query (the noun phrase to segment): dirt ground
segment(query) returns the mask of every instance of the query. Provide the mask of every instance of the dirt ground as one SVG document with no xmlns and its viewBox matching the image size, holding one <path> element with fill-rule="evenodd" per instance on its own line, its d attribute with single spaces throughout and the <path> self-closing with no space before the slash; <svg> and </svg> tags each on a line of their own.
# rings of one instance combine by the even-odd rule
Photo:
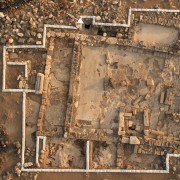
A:
<svg viewBox="0 0 180 180">
<path fill-rule="evenodd" d="M 8 135 L 9 144 L 6 152 L 1 154 L 1 158 L 3 159 L 3 165 L 0 170 L 2 172 L 10 170 L 14 167 L 16 163 L 20 161 L 20 160 L 17 154 L 17 151 L 13 143 L 17 141 L 21 143 L 22 139 L 22 130 L 21 132 L 22 126 L 22 93 L 2 93 L 2 90 L 0 90 L 0 124 L 5 127 Z M 35 143 L 34 145 L 35 140 L 33 134 L 36 130 L 36 125 L 37 115 L 39 111 L 39 107 L 40 99 L 36 97 L 30 95 L 27 103 L 29 106 L 27 110 L 27 120 L 26 124 L 27 128 L 26 135 L 30 138 L 26 138 L 27 142 L 27 146 L 30 148 L 35 148 Z M 19 54 L 18 55 L 17 59 L 10 59 L 10 61 L 15 61 L 20 59 L 24 61 L 31 60 L 32 62 L 31 66 L 33 70 L 38 71 L 41 69 L 43 71 L 44 66 L 43 65 L 43 59 L 46 52 L 42 53 L 37 53 L 40 51 L 27 50 L 23 51 L 19 50 L 14 52 Z M 18 67 L 16 66 L 8 66 L 7 70 L 7 74 L 6 78 L 8 79 L 6 86 L 6 88 L 18 88 L 17 76 L 25 71 L 23 66 Z M 2 62 L 1 60 L 0 69 L 1 75 L 2 77 Z M 0 78 L 0 89 L 2 89 L 2 78 Z M 2 48 L 0 52 L 0 57 L 2 57 Z"/>
<path fill-rule="evenodd" d="M 90 173 L 87 175 L 84 173 L 59 173 L 61 174 L 55 173 L 40 173 L 38 176 L 37 180 L 47 180 L 51 179 L 55 180 L 59 180 L 60 177 L 63 180 L 72 180 L 70 179 L 79 180 L 117 180 L 121 179 L 126 180 L 153 180 L 151 179 L 158 180 L 171 180 L 169 179 L 179 180 L 179 176 L 171 174 L 137 174 L 131 173 L 133 174 L 119 173 Z"/>
<path fill-rule="evenodd" d="M 41 101 L 41 97 L 33 94 L 29 94 L 27 95 L 26 104 L 26 147 L 33 148 L 35 148 L 35 136 L 37 129 L 37 124 L 39 113 Z"/>
<path fill-rule="evenodd" d="M 6 78 L 8 79 L 7 83 L 6 84 L 6 88 L 13 89 L 18 89 L 18 84 L 17 77 L 22 74 L 24 75 L 24 68 L 25 70 L 24 66 L 10 66 L 8 65 L 6 70 L 7 74 Z"/>
<path fill-rule="evenodd" d="M 53 131 L 55 136 L 62 137 L 63 135 L 64 124 L 66 115 L 67 102 L 69 87 L 70 76 L 70 72 L 72 56 L 72 42 L 65 41 L 58 39 L 55 42 L 55 47 L 54 52 L 50 77 L 51 78 L 50 85 L 51 86 L 49 100 L 49 104 L 47 107 L 45 115 L 45 120 L 46 125 L 44 126 L 44 130 L 47 130 L 51 132 Z"/>
<path fill-rule="evenodd" d="M 178 37 L 178 30 L 174 28 L 162 27 L 164 26 L 148 24 L 139 23 L 136 28 L 136 32 L 134 38 L 135 41 L 142 41 L 146 43 L 147 44 L 158 44 L 171 45 L 177 41 Z"/>
<path fill-rule="evenodd" d="M 137 154 L 133 152 L 133 148 L 132 145 L 131 145 L 126 144 L 122 146 L 122 147 L 124 151 L 123 162 L 123 166 L 128 169 L 154 169 L 161 169 L 161 170 L 165 168 L 165 155 L 164 157 L 156 155 L 155 155 Z"/>
<path fill-rule="evenodd" d="M 10 170 L 16 163 L 20 161 L 20 160 L 17 155 L 15 147 L 13 143 L 17 141 L 21 142 L 21 136 L 22 116 L 21 112 L 22 106 L 22 94 L 18 93 L 2 93 L 2 79 L 1 77 L 0 80 L 0 125 L 4 127 L 5 127 L 8 137 L 9 144 L 7 148 L 7 151 L 3 153 L 1 152 L 0 156 L 4 160 L 0 162 L 0 173 Z M 2 77 L 2 61 L 0 61 L 0 76 Z M 0 57 L 2 57 L 2 49 L 0 49 Z"/>
<path fill-rule="evenodd" d="M 99 122 L 98 117 L 101 111 L 99 107 L 102 100 L 103 90 L 103 85 L 105 73 L 104 68 L 105 62 L 103 54 L 103 51 L 99 51 L 99 49 L 97 48 L 83 47 L 82 54 L 83 58 L 82 62 L 82 66 L 80 74 L 80 100 L 77 114 L 77 120 L 85 120 L 92 121 L 91 123 L 93 127 L 98 128 L 99 126 Z"/>
</svg>

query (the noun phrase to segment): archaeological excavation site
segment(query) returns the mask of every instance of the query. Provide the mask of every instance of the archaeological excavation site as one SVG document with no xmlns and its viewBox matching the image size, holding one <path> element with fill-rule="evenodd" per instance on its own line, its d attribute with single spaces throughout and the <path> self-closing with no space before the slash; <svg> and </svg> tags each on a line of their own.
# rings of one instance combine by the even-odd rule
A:
<svg viewBox="0 0 180 180">
<path fill-rule="evenodd" d="M 50 179 L 54 180 L 60 178 L 62 174 L 67 174 L 66 180 L 73 179 L 76 173 L 85 174 L 76 179 L 111 180 L 120 178 L 121 174 L 126 174 L 123 179 L 128 179 L 132 174 L 138 178 L 144 180 L 156 174 L 154 180 L 178 180 L 180 176 L 180 9 L 180 2 L 176 0 L 151 1 L 147 0 L 120 0 L 116 1 L 108 0 L 76 0 L 66 1 L 54 0 L 50 1 L 44 0 L 1 0 L 0 5 L 0 72 L 2 77 L 0 83 L 0 179 L 35 179 L 39 180 Z M 107 174 L 108 178 L 104 175 L 100 179 L 98 174 Z M 54 174 L 53 178 L 48 178 L 48 174 Z M 97 173 L 96 178 L 90 176 L 94 173 Z"/>
</svg>

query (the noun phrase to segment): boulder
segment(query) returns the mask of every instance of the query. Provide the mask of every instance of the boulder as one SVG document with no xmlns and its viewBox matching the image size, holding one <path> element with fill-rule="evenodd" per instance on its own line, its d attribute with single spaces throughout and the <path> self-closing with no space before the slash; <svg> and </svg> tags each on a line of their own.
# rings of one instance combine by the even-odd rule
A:
<svg viewBox="0 0 180 180">
<path fill-rule="evenodd" d="M 112 3 L 113 5 L 117 5 L 118 3 L 118 1 L 113 1 Z"/>
<path fill-rule="evenodd" d="M 95 20 L 98 21 L 102 20 L 101 19 L 101 17 L 100 16 L 96 16 Z"/>
<path fill-rule="evenodd" d="M 17 33 L 17 34 L 19 37 L 23 37 L 25 35 L 22 33 Z"/>
<path fill-rule="evenodd" d="M 154 86 L 154 80 L 150 78 L 148 78 L 147 81 L 147 86 Z"/>
<path fill-rule="evenodd" d="M 0 18 L 4 18 L 4 13 L 2 12 L 0 12 Z"/>
<path fill-rule="evenodd" d="M 18 43 L 24 44 L 25 42 L 25 38 L 19 38 L 18 41 Z"/>
<path fill-rule="evenodd" d="M 115 38 L 110 37 L 105 41 L 109 44 L 112 45 L 117 44 L 117 39 Z"/>
<path fill-rule="evenodd" d="M 11 45 L 14 41 L 11 37 L 8 41 Z"/>
<path fill-rule="evenodd" d="M 104 32 L 103 35 L 105 38 L 107 35 L 107 33 Z"/>
<path fill-rule="evenodd" d="M 7 39 L 6 41 L 6 38 L 1 38 L 1 43 L 4 43 L 2 44 L 6 43 Z"/>
<path fill-rule="evenodd" d="M 30 37 L 31 35 L 29 30 L 26 30 L 25 35 L 25 37 Z"/>
<path fill-rule="evenodd" d="M 125 143 L 129 143 L 130 141 L 131 140 L 127 137 L 122 137 L 122 141 L 120 142 Z"/>
<path fill-rule="evenodd" d="M 38 33 L 37 36 L 38 39 L 41 39 L 42 38 L 42 34 L 40 33 Z"/>
<path fill-rule="evenodd" d="M 138 136 L 130 136 L 130 144 L 136 144 L 134 145 L 140 144 L 140 140 L 136 137 Z"/>
<path fill-rule="evenodd" d="M 43 43 L 40 41 L 36 41 L 36 45 L 41 45 Z"/>
<path fill-rule="evenodd" d="M 123 36 L 123 34 L 121 33 L 117 33 L 116 37 L 118 38 L 122 38 Z"/>
<path fill-rule="evenodd" d="M 40 33 L 41 33 L 45 30 L 42 28 L 38 28 L 37 32 Z"/>
<path fill-rule="evenodd" d="M 19 141 L 15 142 L 14 144 L 18 150 L 21 146 L 21 145 Z"/>
</svg>

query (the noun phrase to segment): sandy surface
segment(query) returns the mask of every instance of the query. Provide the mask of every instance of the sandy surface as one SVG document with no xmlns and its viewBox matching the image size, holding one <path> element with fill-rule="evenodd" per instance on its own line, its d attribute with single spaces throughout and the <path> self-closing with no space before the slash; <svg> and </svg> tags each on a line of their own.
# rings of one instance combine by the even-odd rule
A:
<svg viewBox="0 0 180 180">
<path fill-rule="evenodd" d="M 52 67 L 50 76 L 51 80 L 50 82 L 51 88 L 49 99 L 49 105 L 48 105 L 46 110 L 45 117 L 46 120 L 49 124 L 49 126 L 59 126 L 63 126 L 64 124 L 65 119 L 66 115 L 66 109 L 68 94 L 70 75 L 71 62 L 72 54 L 72 47 L 69 46 L 67 42 L 60 40 L 56 40 L 55 45 L 54 54 L 52 63 Z"/>
<path fill-rule="evenodd" d="M 178 30 L 174 28 L 162 27 L 164 26 L 148 24 L 139 23 L 136 28 L 136 33 L 134 39 L 136 41 L 143 41 L 150 44 L 150 43 L 153 44 L 157 43 L 160 44 L 171 45 L 175 42 L 177 41 L 178 37 Z"/>
<path fill-rule="evenodd" d="M 175 180 L 179 180 L 178 179 L 177 175 L 167 174 L 135 174 L 117 173 L 90 173 L 87 175 L 84 173 L 46 173 L 40 173 L 37 179 L 38 180 L 47 180 L 51 179 L 56 180 L 62 179 L 61 180 L 98 180 L 153 180 L 169 180 L 174 178 Z"/>
<path fill-rule="evenodd" d="M 18 75 L 24 74 L 24 68 L 25 70 L 24 66 L 12 66 L 8 65 L 6 70 L 7 74 L 6 79 L 7 79 L 6 84 L 6 88 L 13 89 L 18 89 L 18 83 L 17 79 Z"/>
<path fill-rule="evenodd" d="M 103 54 L 103 52 L 100 52 L 98 48 L 88 47 L 83 47 L 82 54 L 83 58 L 82 62 L 82 66 L 80 74 L 80 97 L 77 119 L 80 120 L 88 120 L 92 121 L 93 127 L 94 125 L 97 129 L 99 125 L 98 118 L 98 117 L 100 113 L 100 101 L 102 100 L 104 76 L 104 67 L 105 62 Z"/>
<path fill-rule="evenodd" d="M 27 106 L 26 111 L 26 147 L 35 147 L 35 142 L 32 136 L 32 134 L 36 132 L 37 130 L 37 124 L 39 113 L 41 101 L 41 97 L 39 96 L 33 95 L 35 94 L 31 94 L 29 95 L 28 93 L 26 101 L 26 108 Z"/>
<path fill-rule="evenodd" d="M 21 142 L 21 130 L 22 120 L 21 122 L 22 116 L 21 112 L 22 104 L 22 94 L 18 93 L 2 93 L 2 79 L 1 77 L 0 79 L 0 125 L 5 127 L 9 137 L 9 146 L 8 150 L 4 153 L 0 154 L 1 158 L 4 159 L 4 162 L 0 162 L 0 173 L 4 171 L 6 171 L 14 166 L 19 160 L 17 156 L 16 151 L 13 145 L 14 142 L 17 141 Z M 2 77 L 2 62 L 0 59 L 0 76 Z M 2 57 L 2 49 L 0 49 L 0 57 Z"/>
</svg>

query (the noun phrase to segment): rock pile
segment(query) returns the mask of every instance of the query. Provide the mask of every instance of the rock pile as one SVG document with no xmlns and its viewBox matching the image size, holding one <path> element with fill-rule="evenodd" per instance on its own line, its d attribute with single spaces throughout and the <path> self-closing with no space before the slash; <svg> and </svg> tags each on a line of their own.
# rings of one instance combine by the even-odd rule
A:
<svg viewBox="0 0 180 180">
<path fill-rule="evenodd" d="M 54 47 L 54 38 L 50 38 L 49 45 L 47 52 L 46 61 L 45 72 L 43 76 L 43 83 L 41 88 L 42 98 L 42 102 L 39 113 L 39 117 L 37 125 L 38 129 L 38 134 L 41 134 L 42 132 L 42 123 L 45 112 L 46 107 L 48 104 L 48 96 L 50 89 L 49 83 L 50 81 L 50 76 L 49 78 L 51 68 L 52 58 Z"/>
<path fill-rule="evenodd" d="M 8 140 L 7 134 L 4 128 L 2 126 L 0 129 L 0 151 L 6 151 L 6 149 L 9 143 Z"/>
</svg>

